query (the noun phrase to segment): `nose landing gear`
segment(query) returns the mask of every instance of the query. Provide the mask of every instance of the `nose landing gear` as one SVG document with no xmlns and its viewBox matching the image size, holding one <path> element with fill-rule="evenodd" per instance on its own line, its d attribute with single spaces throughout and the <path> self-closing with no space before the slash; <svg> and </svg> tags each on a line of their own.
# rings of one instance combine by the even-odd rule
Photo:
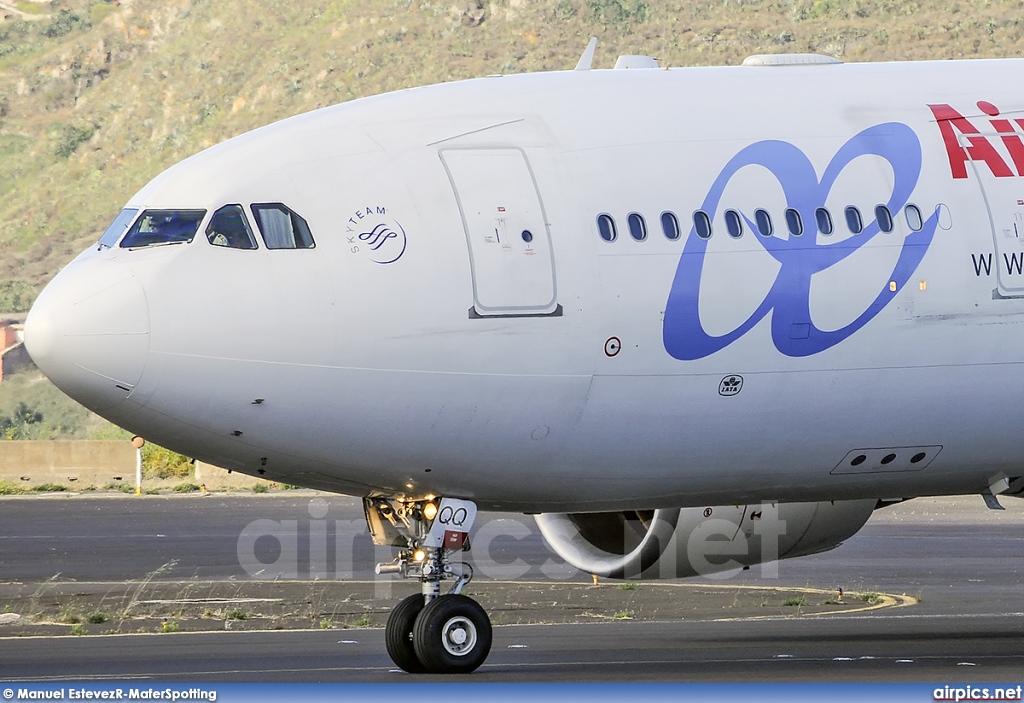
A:
<svg viewBox="0 0 1024 703">
<path fill-rule="evenodd" d="M 468 533 L 475 518 L 476 507 L 472 502 L 446 498 L 439 501 L 405 501 L 387 498 L 366 498 L 363 503 L 374 544 L 399 548 L 399 554 L 392 563 L 377 565 L 377 574 L 394 573 L 421 581 L 421 593 L 404 598 L 391 612 L 386 626 L 385 637 L 387 651 L 396 665 L 410 673 L 470 673 L 484 662 L 490 650 L 492 634 L 489 618 L 481 606 L 459 592 L 472 578 L 472 567 L 455 558 L 459 552 L 469 549 Z M 446 594 L 441 593 L 441 580 L 455 580 Z"/>
</svg>

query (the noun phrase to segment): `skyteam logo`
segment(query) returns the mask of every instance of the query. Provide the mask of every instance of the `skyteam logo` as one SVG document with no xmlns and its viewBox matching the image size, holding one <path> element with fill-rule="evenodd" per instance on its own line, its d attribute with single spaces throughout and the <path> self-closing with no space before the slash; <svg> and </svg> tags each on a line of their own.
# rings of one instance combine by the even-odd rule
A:
<svg viewBox="0 0 1024 703">
<path fill-rule="evenodd" d="M 395 262 L 404 254 L 407 242 L 406 234 L 400 223 L 394 220 L 387 220 L 378 223 L 371 230 L 359 233 L 358 238 L 365 246 L 371 259 L 375 262 L 381 264 L 387 264 Z"/>
<path fill-rule="evenodd" d="M 361 252 L 374 262 L 380 264 L 390 264 L 399 260 L 407 249 L 407 235 L 401 224 L 390 216 L 385 206 L 370 206 L 358 210 L 348 219 L 347 238 L 352 254 Z"/>
<path fill-rule="evenodd" d="M 782 187 L 788 207 L 798 211 L 808 230 L 802 237 L 753 237 L 779 263 L 778 273 L 768 293 L 747 319 L 726 334 L 712 335 L 705 330 L 699 312 L 702 277 L 709 240 L 698 237 L 692 228 L 685 244 L 668 299 L 663 324 L 663 343 L 669 355 L 681 360 L 695 360 L 709 356 L 736 342 L 771 313 L 771 338 L 778 351 L 789 357 L 805 357 L 829 349 L 855 333 L 883 310 L 912 277 L 932 242 L 938 219 L 937 209 L 924 223 L 922 229 L 903 238 L 902 247 L 889 278 L 866 308 L 849 323 L 836 329 L 820 329 L 811 318 L 811 277 L 838 264 L 869 242 L 880 232 L 877 222 L 870 222 L 858 236 L 831 240 L 815 235 L 816 209 L 823 208 L 837 178 L 853 160 L 866 155 L 878 156 L 891 166 L 894 186 L 886 204 L 892 213 L 898 213 L 908 202 L 921 173 L 922 155 L 919 138 L 906 124 L 884 123 L 867 129 L 848 140 L 832 159 L 820 179 L 808 157 L 792 143 L 772 140 L 757 142 L 741 150 L 722 170 L 700 208 L 714 218 L 727 185 L 740 170 L 751 165 L 766 168 Z M 748 213 L 742 213 L 749 230 L 756 228 Z"/>
</svg>

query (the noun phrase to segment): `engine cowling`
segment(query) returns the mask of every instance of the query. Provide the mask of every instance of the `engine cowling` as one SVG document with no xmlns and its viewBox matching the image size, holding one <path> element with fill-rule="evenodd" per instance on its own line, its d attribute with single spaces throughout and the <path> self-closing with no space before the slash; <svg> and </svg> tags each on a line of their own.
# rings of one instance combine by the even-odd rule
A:
<svg viewBox="0 0 1024 703">
<path fill-rule="evenodd" d="M 664 509 L 637 512 L 546 514 L 535 515 L 539 528 L 550 548 L 568 563 L 588 573 L 610 578 L 637 579 L 676 578 L 703 575 L 830 550 L 838 546 L 863 526 L 876 506 L 875 499 L 810 503 L 766 503 L 741 506 Z"/>
</svg>

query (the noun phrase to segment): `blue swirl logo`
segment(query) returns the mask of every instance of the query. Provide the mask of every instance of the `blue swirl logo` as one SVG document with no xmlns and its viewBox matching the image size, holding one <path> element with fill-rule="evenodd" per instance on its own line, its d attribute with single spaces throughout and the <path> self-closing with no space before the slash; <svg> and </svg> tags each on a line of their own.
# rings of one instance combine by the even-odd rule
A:
<svg viewBox="0 0 1024 703">
<path fill-rule="evenodd" d="M 860 235 L 831 243 L 816 236 L 813 228 L 801 237 L 754 237 L 780 265 L 776 279 L 757 309 L 735 329 L 719 336 L 708 335 L 699 316 L 699 294 L 708 241 L 698 237 L 693 229 L 689 232 L 667 302 L 663 327 L 663 340 L 666 351 L 678 360 L 696 360 L 714 354 L 740 339 L 771 312 L 771 336 L 776 350 L 789 357 L 805 357 L 829 349 L 855 333 L 881 312 L 911 278 L 932 242 L 938 219 L 938 209 L 926 221 L 923 228 L 906 236 L 889 279 L 868 307 L 850 323 L 836 330 L 822 330 L 813 323 L 810 312 L 811 277 L 839 263 L 880 234 L 877 222 L 869 223 Z M 805 223 L 815 223 L 815 210 L 823 206 L 839 174 L 857 157 L 871 154 L 891 164 L 894 184 L 887 205 L 891 212 L 898 212 L 907 204 L 921 173 L 922 153 L 919 138 L 906 124 L 887 123 L 868 128 L 847 141 L 827 166 L 820 180 L 810 160 L 801 150 L 788 142 L 769 140 L 754 143 L 737 153 L 716 179 L 700 208 L 714 218 L 725 188 L 736 173 L 747 166 L 760 166 L 772 173 L 782 187 L 788 207 L 797 210 Z M 745 214 L 749 229 L 757 231 Z"/>
<path fill-rule="evenodd" d="M 389 264 L 398 260 L 405 252 L 407 241 L 405 231 L 398 222 L 393 220 L 379 223 L 369 231 L 358 234 L 358 239 L 368 250 L 370 258 L 375 262 L 381 264 Z"/>
</svg>

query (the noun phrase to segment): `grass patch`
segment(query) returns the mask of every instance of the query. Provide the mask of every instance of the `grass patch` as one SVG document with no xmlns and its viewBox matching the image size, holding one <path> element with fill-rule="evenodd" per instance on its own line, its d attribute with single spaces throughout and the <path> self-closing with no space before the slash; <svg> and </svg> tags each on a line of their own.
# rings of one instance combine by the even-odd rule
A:
<svg viewBox="0 0 1024 703">
<path fill-rule="evenodd" d="M 782 605 L 788 607 L 797 607 L 802 606 L 806 603 L 806 598 L 802 596 L 796 597 L 789 598 L 783 601 Z"/>
<path fill-rule="evenodd" d="M 860 600 L 872 605 L 878 605 L 884 601 L 884 597 L 880 594 L 876 592 L 866 592 L 858 596 Z"/>
<path fill-rule="evenodd" d="M 639 588 L 639 584 L 635 582 L 628 582 L 624 583 L 618 584 L 617 589 L 623 591 L 634 591 Z"/>
<path fill-rule="evenodd" d="M 26 14 L 35 15 L 50 15 L 50 3 L 43 3 L 31 2 L 27 0 L 18 0 L 15 4 L 16 9 Z"/>
<path fill-rule="evenodd" d="M 87 633 L 83 625 L 78 623 L 72 625 L 70 633 L 71 635 L 80 636 L 86 635 Z"/>
<path fill-rule="evenodd" d="M 34 492 L 65 492 L 69 489 L 64 485 L 52 483 L 45 483 L 34 486 L 31 490 Z"/>
<path fill-rule="evenodd" d="M 251 488 L 251 491 L 255 494 L 264 494 L 269 492 L 269 489 L 266 483 L 262 482 L 254 484 Z"/>
<path fill-rule="evenodd" d="M 369 627 L 371 623 L 369 616 L 364 616 L 355 621 L 354 627 Z"/>
<path fill-rule="evenodd" d="M 90 614 L 87 618 L 87 622 L 91 624 L 101 624 L 109 620 L 109 616 L 104 613 L 97 612 Z"/>
<path fill-rule="evenodd" d="M 234 609 L 226 612 L 226 619 L 231 620 L 244 620 L 248 619 L 248 613 L 241 609 Z"/>
<path fill-rule="evenodd" d="M 102 489 L 117 491 L 124 493 L 134 493 L 134 486 L 124 482 L 111 482 L 104 485 Z"/>
<path fill-rule="evenodd" d="M 188 482 L 184 482 L 175 486 L 171 490 L 176 493 L 191 493 L 200 491 L 200 486 L 194 483 Z"/>
<path fill-rule="evenodd" d="M 21 495 L 27 494 L 29 492 L 19 486 L 7 481 L 0 481 L 0 496 Z"/>
<path fill-rule="evenodd" d="M 177 622 L 165 619 L 161 624 L 161 628 L 160 631 L 164 633 L 171 633 L 179 631 L 180 627 Z"/>
<path fill-rule="evenodd" d="M 326 618 L 320 619 L 319 625 L 320 629 L 330 629 L 334 626 L 332 620 Z"/>
<path fill-rule="evenodd" d="M 633 619 L 634 615 L 633 611 L 627 610 L 617 611 L 613 616 L 613 619 L 623 620 L 626 619 Z"/>
</svg>

